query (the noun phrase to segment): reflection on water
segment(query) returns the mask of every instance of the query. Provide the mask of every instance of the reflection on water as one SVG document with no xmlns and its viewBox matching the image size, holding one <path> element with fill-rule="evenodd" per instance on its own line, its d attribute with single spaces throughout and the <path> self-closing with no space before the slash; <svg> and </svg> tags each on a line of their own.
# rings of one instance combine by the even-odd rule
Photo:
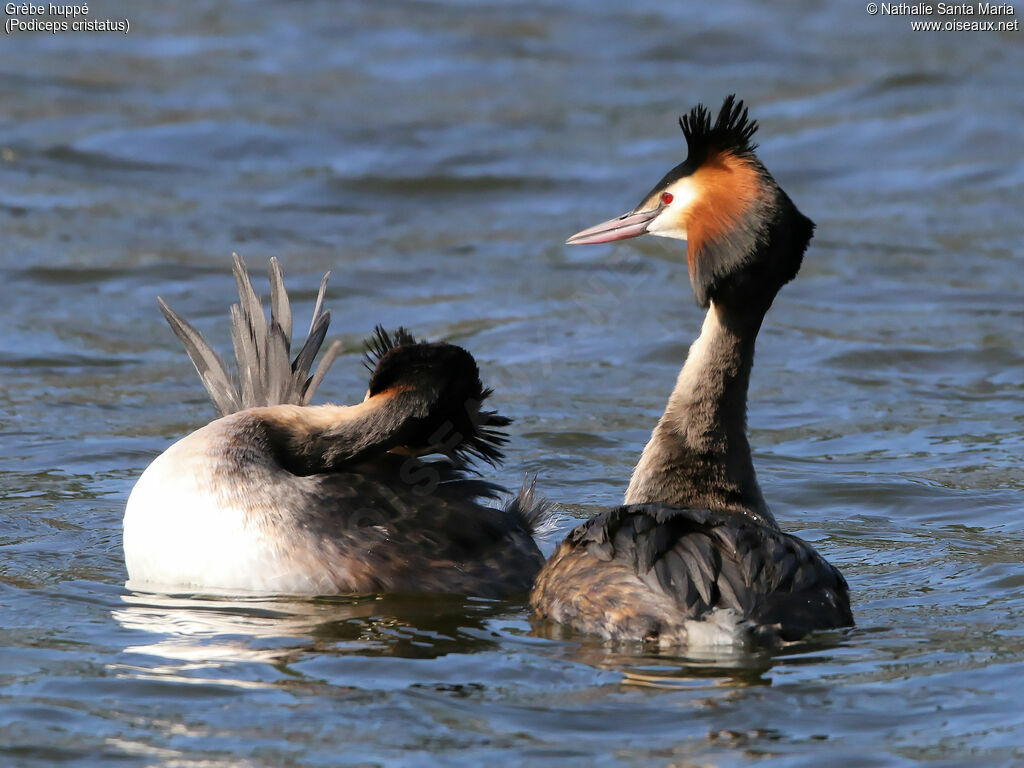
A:
<svg viewBox="0 0 1024 768">
<path fill-rule="evenodd" d="M 0 82 L 6 118 L 0 125 L 0 364 L 0 764 L 75 765 L 600 764 L 771 765 L 1018 764 L 1024 760 L 1024 534 L 1024 415 L 1022 157 L 1019 34 L 910 34 L 903 18 L 870 16 L 850 3 L 557 3 L 212 3 L 159 7 L 108 0 L 94 14 L 133 19 L 129 36 L 16 34 L 3 39 Z M 506 467 L 484 475 L 516 488 L 527 471 L 560 507 L 559 536 L 620 495 L 700 323 L 678 243 L 637 241 L 585 251 L 563 247 L 565 236 L 630 205 L 684 152 L 675 117 L 698 99 L 714 103 L 737 90 L 762 124 L 760 157 L 819 228 L 799 277 L 780 293 L 760 335 L 749 417 L 759 479 L 782 526 L 811 541 L 849 577 L 858 627 L 773 654 L 694 658 L 552 634 L 530 623 L 523 604 L 419 597 L 283 600 L 141 594 L 125 590 L 120 524 L 127 492 L 151 458 L 212 415 L 193 372 L 155 307 L 160 294 L 220 348 L 229 348 L 223 301 L 232 292 L 231 251 L 257 265 L 279 256 L 300 313 L 309 313 L 320 275 L 330 268 L 332 325 L 346 347 L 320 391 L 325 401 L 354 402 L 366 390 L 358 344 L 377 322 L 463 343 L 476 354 L 500 408 L 516 419 Z"/>
<path fill-rule="evenodd" d="M 492 631 L 491 623 L 523 609 L 513 602 L 442 595 L 382 595 L 326 597 L 309 599 L 209 596 L 176 596 L 136 592 L 121 595 L 122 606 L 110 612 L 123 629 L 144 633 L 149 641 L 125 646 L 125 653 L 148 655 L 191 664 L 179 668 L 184 672 L 229 663 L 260 662 L 284 667 L 308 654 L 350 655 L 364 657 L 393 656 L 412 659 L 433 659 L 453 653 L 464 654 L 499 650 L 502 636 Z M 728 648 L 688 651 L 683 655 L 649 648 L 638 642 L 610 645 L 593 638 L 577 637 L 555 625 L 535 623 L 526 635 L 560 642 L 545 646 L 563 659 L 621 673 L 625 683 L 648 685 L 729 680 L 735 683 L 770 684 L 764 675 L 774 663 L 772 654 Z M 806 643 L 788 645 L 784 652 L 789 660 L 825 647 L 831 632 Z M 135 673 L 168 674 L 168 668 L 135 668 Z"/>
<path fill-rule="evenodd" d="M 154 637 L 154 642 L 130 646 L 124 650 L 186 661 L 259 661 L 285 664 L 301 653 L 312 652 L 429 659 L 455 652 L 468 653 L 493 649 L 496 644 L 486 631 L 487 621 L 509 610 L 509 604 L 500 601 L 444 595 L 382 595 L 318 598 L 310 601 L 284 598 L 188 597 L 134 592 L 122 595 L 125 606 L 112 611 L 112 616 L 123 628 L 144 632 Z"/>
</svg>

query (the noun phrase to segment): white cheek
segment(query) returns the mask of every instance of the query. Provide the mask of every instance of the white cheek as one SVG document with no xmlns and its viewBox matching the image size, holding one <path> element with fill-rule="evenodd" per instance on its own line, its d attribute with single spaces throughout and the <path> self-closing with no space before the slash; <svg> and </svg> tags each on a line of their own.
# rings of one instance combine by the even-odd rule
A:
<svg viewBox="0 0 1024 768">
<path fill-rule="evenodd" d="M 675 217 L 668 219 L 663 214 L 651 223 L 647 230 L 647 234 L 657 236 L 683 240 L 687 240 L 687 232 L 685 224 L 675 219 Z"/>
<path fill-rule="evenodd" d="M 673 196 L 673 200 L 649 226 L 647 232 L 652 235 L 685 240 L 687 236 L 686 222 L 688 210 L 694 203 L 698 196 L 698 189 L 690 177 L 685 177 L 673 183 L 664 190 Z"/>
</svg>

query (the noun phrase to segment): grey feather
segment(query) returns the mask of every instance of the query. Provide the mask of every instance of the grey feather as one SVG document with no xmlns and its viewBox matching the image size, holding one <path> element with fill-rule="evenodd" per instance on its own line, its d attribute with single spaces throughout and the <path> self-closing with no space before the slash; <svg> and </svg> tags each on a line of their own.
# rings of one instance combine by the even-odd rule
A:
<svg viewBox="0 0 1024 768">
<path fill-rule="evenodd" d="M 234 304 L 230 307 L 231 329 L 240 388 L 239 393 L 243 408 L 258 402 L 259 387 L 257 381 L 261 375 L 255 343 L 245 318 L 245 310 L 238 304 Z"/>
<path fill-rule="evenodd" d="M 289 299 L 283 281 L 283 274 L 278 261 L 276 257 L 271 257 L 269 274 L 271 289 L 271 315 L 272 323 L 276 320 L 280 327 L 285 338 L 290 341 L 292 334 L 292 316 Z"/>
<path fill-rule="evenodd" d="M 733 561 L 723 560 L 721 569 L 718 574 L 717 584 L 723 605 L 733 608 L 745 616 L 750 610 L 750 591 L 744 575 Z"/>
<path fill-rule="evenodd" d="M 713 587 L 715 583 L 715 577 L 711 565 L 700 550 L 695 541 L 696 536 L 691 536 L 680 539 L 677 546 L 689 573 L 691 581 L 697 589 L 704 604 L 711 607 L 714 603 Z"/>
<path fill-rule="evenodd" d="M 158 303 L 162 313 L 174 333 L 182 342 L 219 414 L 224 415 L 239 410 L 239 402 L 236 391 L 226 372 L 224 364 L 220 358 L 195 328 L 170 308 L 162 298 L 158 297 Z"/>
<path fill-rule="evenodd" d="M 324 355 L 314 375 L 310 379 L 309 374 L 327 334 L 331 314 L 323 310 L 328 273 L 321 283 L 310 332 L 294 362 L 289 362 L 293 321 L 290 303 L 284 284 L 283 274 L 277 259 L 271 259 L 269 272 L 271 313 L 269 324 L 261 301 L 255 291 L 244 261 L 234 253 L 233 271 L 239 294 L 239 303 L 230 307 L 231 335 L 237 370 L 234 377 L 229 377 L 225 365 L 198 331 L 172 310 L 162 299 L 158 299 L 161 310 L 175 334 L 181 340 L 220 416 L 252 407 L 282 404 L 306 404 L 341 350 L 340 342 L 335 342 Z"/>
<path fill-rule="evenodd" d="M 338 355 L 341 353 L 343 346 L 341 341 L 335 340 L 323 355 L 314 374 L 304 385 L 302 390 L 299 404 L 307 405 L 329 369 Z M 326 325 L 329 320 L 329 313 L 325 318 L 324 326 L 326 331 Z"/>
<path fill-rule="evenodd" d="M 246 351 L 252 351 L 252 357 L 245 360 L 238 359 L 239 370 L 246 370 L 250 372 L 249 379 L 252 385 L 252 404 L 269 404 L 265 387 L 267 375 L 267 343 L 268 331 L 266 318 L 261 301 L 253 287 L 245 265 L 238 254 L 233 254 L 233 271 L 239 293 L 242 327 L 239 333 L 247 334 L 251 341 L 251 346 L 246 345 Z"/>
<path fill-rule="evenodd" d="M 290 341 L 276 320 L 272 320 L 267 339 L 266 363 L 264 367 L 266 378 L 265 384 L 266 392 L 267 401 L 289 402 L 289 396 L 291 380 L 291 368 L 289 358 L 289 351 Z"/>
<path fill-rule="evenodd" d="M 536 494 L 536 477 L 531 479 L 528 475 L 524 480 L 518 493 L 507 504 L 505 508 L 506 512 L 519 520 L 522 526 L 536 539 L 544 539 L 556 530 L 556 522 L 554 518 L 555 509 L 552 503 Z"/>
<path fill-rule="evenodd" d="M 308 334 L 311 336 L 314 328 L 319 320 L 326 292 L 328 282 L 330 275 L 329 270 L 324 276 L 321 282 Z"/>
<path fill-rule="evenodd" d="M 320 315 L 317 322 L 311 326 L 310 332 L 303 347 L 296 357 L 292 366 L 292 388 L 301 394 L 306 385 L 309 374 L 316 356 L 325 338 L 330 321 L 330 312 Z"/>
</svg>

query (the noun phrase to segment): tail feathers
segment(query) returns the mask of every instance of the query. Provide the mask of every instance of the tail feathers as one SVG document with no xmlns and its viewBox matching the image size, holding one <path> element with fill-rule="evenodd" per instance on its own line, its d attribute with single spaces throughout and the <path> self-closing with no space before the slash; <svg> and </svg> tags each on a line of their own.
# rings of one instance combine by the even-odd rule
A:
<svg viewBox="0 0 1024 768">
<path fill-rule="evenodd" d="M 307 405 L 341 349 L 340 341 L 328 348 L 314 374 L 309 376 L 315 359 L 325 339 L 331 316 L 322 310 L 329 273 L 322 280 L 308 336 L 293 362 L 289 362 L 293 319 L 280 265 L 276 258 L 271 258 L 269 271 L 271 315 L 268 323 L 261 300 L 256 293 L 243 260 L 235 253 L 233 271 L 239 294 L 239 303 L 231 306 L 231 332 L 238 376 L 230 378 L 223 363 L 198 331 L 159 298 L 160 308 L 172 329 L 182 342 L 218 412 L 222 416 L 251 407 L 284 404 Z"/>
<path fill-rule="evenodd" d="M 536 477 L 532 478 L 526 477 L 517 495 L 510 500 L 506 506 L 505 511 L 519 520 L 525 529 L 535 538 L 545 539 L 557 530 L 555 519 L 555 505 L 535 493 Z"/>
</svg>

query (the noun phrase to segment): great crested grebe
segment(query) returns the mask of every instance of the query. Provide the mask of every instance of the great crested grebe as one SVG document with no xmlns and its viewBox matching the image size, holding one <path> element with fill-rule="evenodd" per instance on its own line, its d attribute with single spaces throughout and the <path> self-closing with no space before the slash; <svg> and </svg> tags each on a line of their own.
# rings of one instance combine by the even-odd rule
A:
<svg viewBox="0 0 1024 768">
<path fill-rule="evenodd" d="M 746 431 L 746 399 L 758 329 L 778 290 L 797 274 L 815 225 L 802 215 L 758 159 L 751 139 L 757 128 L 740 101 L 727 97 L 713 125 L 708 109 L 699 105 L 680 121 L 688 146 L 687 159 L 668 173 L 632 212 L 572 235 L 568 244 L 602 243 L 649 234 L 686 240 L 689 275 L 698 303 L 708 311 L 699 337 L 690 350 L 667 405 L 634 471 L 622 506 L 602 513 L 574 529 L 541 570 L 530 599 L 537 616 L 610 639 L 648 640 L 671 646 L 768 644 L 799 639 L 810 631 L 853 625 L 847 586 L 841 574 L 804 541 L 781 530 L 767 507 L 756 479 Z"/>
<path fill-rule="evenodd" d="M 289 359 L 292 318 L 280 268 L 273 258 L 270 263 L 271 317 L 269 324 L 242 261 L 236 255 L 233 267 L 241 302 L 231 308 L 233 342 L 238 365 L 238 383 L 233 383 L 218 357 L 197 331 L 160 300 L 163 314 L 184 345 L 221 417 L 173 444 L 146 468 L 129 497 L 124 518 L 124 547 L 130 587 L 291 594 L 399 592 L 443 592 L 496 597 L 527 593 L 544 560 L 531 534 L 546 512 L 527 487 L 503 509 L 480 503 L 503 492 L 498 486 L 474 478 L 467 468 L 472 459 L 498 464 L 508 419 L 481 407 L 492 391 L 483 387 L 475 361 L 468 352 L 451 344 L 417 342 L 404 328 L 390 334 L 378 327 L 365 356 L 371 375 L 365 400 L 356 406 L 307 405 L 339 349 L 339 341 L 330 347 L 313 377 L 308 374 L 327 333 L 329 314 L 321 310 L 328 276 L 322 282 L 308 337 L 293 363 Z M 425 460 L 427 454 L 444 454 L 443 459 Z"/>
</svg>

